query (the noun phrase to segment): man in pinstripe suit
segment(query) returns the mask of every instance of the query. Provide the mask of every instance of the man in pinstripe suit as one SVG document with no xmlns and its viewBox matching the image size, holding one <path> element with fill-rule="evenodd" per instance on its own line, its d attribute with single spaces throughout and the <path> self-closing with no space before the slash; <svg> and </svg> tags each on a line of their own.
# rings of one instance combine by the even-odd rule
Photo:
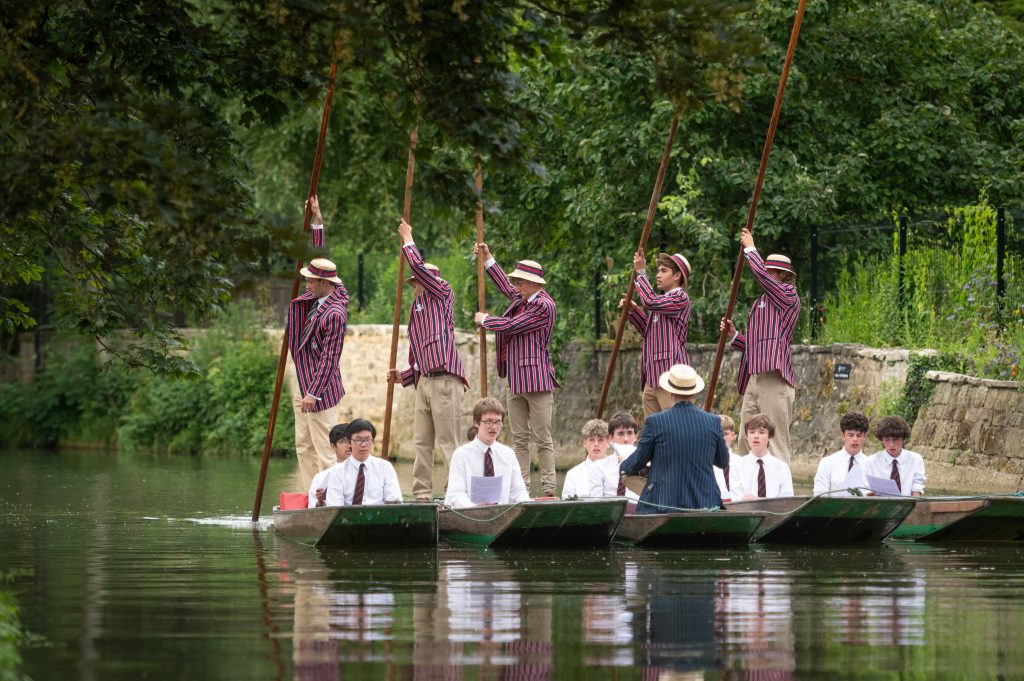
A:
<svg viewBox="0 0 1024 681">
<path fill-rule="evenodd" d="M 671 396 L 658 385 L 659 377 L 674 364 L 689 364 L 689 358 L 685 346 L 691 306 L 686 287 L 691 268 L 686 258 L 679 254 L 660 253 L 657 259 L 656 285 L 661 294 L 656 294 L 645 272 L 646 264 L 643 251 L 639 249 L 634 256 L 634 269 L 636 273 L 636 291 L 642 302 L 641 307 L 631 301 L 629 320 L 644 339 L 641 366 L 641 378 L 645 416 L 667 409 L 674 403 Z"/>
<path fill-rule="evenodd" d="M 306 281 L 306 292 L 289 303 L 286 333 L 290 352 L 295 368 L 295 379 L 292 383 L 292 396 L 295 419 L 296 452 L 302 484 L 307 491 L 314 476 L 334 464 L 335 456 L 329 440 L 330 429 L 337 423 L 337 406 L 344 393 L 339 363 L 346 329 L 349 297 L 333 262 L 318 257 L 299 271 Z"/>
<path fill-rule="evenodd" d="M 543 288 L 546 284 L 540 264 L 527 260 L 519 261 L 514 270 L 507 276 L 493 258 L 486 244 L 475 244 L 473 254 L 482 253 L 488 274 L 498 288 L 511 302 L 502 316 L 494 316 L 479 311 L 475 317 L 477 325 L 495 332 L 498 375 L 509 379 L 508 410 L 514 448 L 528 490 L 530 481 L 530 456 L 529 445 L 532 434 L 537 444 L 537 452 L 541 473 L 541 485 L 544 496 L 556 496 L 556 484 L 551 426 L 555 372 L 549 349 L 549 345 L 556 314 L 555 302 Z"/>
<path fill-rule="evenodd" d="M 704 381 L 689 365 L 677 364 L 660 376 L 659 384 L 671 397 L 674 403 L 669 409 L 651 415 L 646 421 L 635 451 L 619 467 L 623 475 L 637 475 L 650 462 L 650 472 L 638 502 L 637 513 L 670 512 L 677 509 L 718 508 L 722 502 L 712 466 L 725 467 L 729 462 L 729 452 L 724 440 L 719 416 L 707 413 L 693 403 L 694 396 L 704 390 Z"/>
<path fill-rule="evenodd" d="M 454 327 L 454 293 L 450 285 L 441 277 L 439 268 L 424 261 L 413 240 L 412 227 L 403 219 L 397 231 L 403 242 L 403 252 L 412 275 L 407 281 L 414 287 L 415 295 L 410 308 L 408 327 L 410 367 L 399 374 L 393 369 L 388 376 L 389 381 L 400 380 L 402 387 L 415 386 L 416 394 L 413 429 L 416 453 L 413 471 L 413 494 L 417 500 L 424 501 L 433 498 L 432 482 L 435 440 L 445 460 L 446 477 L 452 454 L 460 445 L 459 436 L 460 398 L 466 387 L 465 372 L 455 344 Z"/>
<path fill-rule="evenodd" d="M 792 366 L 791 345 L 801 306 L 796 286 L 796 276 L 789 258 L 783 255 L 771 254 L 763 261 L 756 248 L 750 231 L 744 228 L 740 236 L 747 263 L 764 292 L 753 303 L 744 334 L 737 333 L 731 320 L 723 319 L 720 328 L 732 336 L 732 347 L 742 352 L 738 380 L 738 391 L 742 395 L 740 437 L 737 447 L 739 453 L 750 451 L 745 438 L 744 423 L 759 412 L 765 414 L 777 428 L 770 446 L 771 453 L 788 464 L 791 452 L 790 425 L 795 394 L 795 379 Z"/>
</svg>

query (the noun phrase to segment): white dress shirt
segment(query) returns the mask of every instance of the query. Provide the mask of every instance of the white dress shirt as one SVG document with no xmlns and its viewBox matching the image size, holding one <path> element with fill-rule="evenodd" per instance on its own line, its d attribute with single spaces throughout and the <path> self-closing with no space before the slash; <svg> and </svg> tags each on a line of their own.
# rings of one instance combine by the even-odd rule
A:
<svg viewBox="0 0 1024 681">
<path fill-rule="evenodd" d="M 901 485 L 901 494 L 905 496 L 911 496 L 913 492 L 924 493 L 926 477 L 923 456 L 904 448 L 899 456 L 894 458 L 885 449 L 869 457 L 866 466 L 866 471 L 869 475 L 889 479 L 892 472 L 892 462 L 896 461 L 899 472 Z"/>
<path fill-rule="evenodd" d="M 316 474 L 312 480 L 308 493 L 308 507 L 311 508 L 315 507 L 317 503 L 316 492 L 319 489 L 327 489 L 327 477 L 332 469 L 340 465 L 338 462 L 335 465 L 321 471 Z"/>
<path fill-rule="evenodd" d="M 735 501 L 739 500 L 739 497 L 735 497 L 736 481 L 739 474 L 739 464 L 743 457 L 734 453 L 730 449 L 729 456 L 730 478 L 730 486 L 727 488 L 723 469 L 716 466 L 711 466 L 720 490 L 721 497 L 723 502 Z M 756 491 L 756 478 L 755 480 L 755 493 Z"/>
<path fill-rule="evenodd" d="M 571 497 L 596 497 L 617 496 L 617 491 L 619 480 L 619 469 L 617 458 L 613 455 L 594 462 L 589 457 L 566 473 L 563 485 L 562 498 L 567 499 Z"/>
<path fill-rule="evenodd" d="M 814 480 L 813 495 L 828 494 L 828 496 L 851 496 L 846 490 L 844 484 L 851 473 L 855 472 L 859 466 L 862 473 L 869 457 L 860 452 L 853 456 L 854 462 L 852 469 L 849 464 L 851 456 L 844 448 L 820 460 Z M 865 478 L 862 484 L 866 484 Z"/>
<path fill-rule="evenodd" d="M 794 496 L 791 473 L 789 466 L 781 460 L 769 453 L 761 458 L 764 462 L 766 489 L 766 498 Z M 740 458 L 736 471 L 730 471 L 730 479 L 732 486 L 733 499 L 737 500 L 742 499 L 744 495 L 756 496 L 758 491 L 758 475 L 759 471 L 758 458 L 752 453 Z"/>
<path fill-rule="evenodd" d="M 484 477 L 484 457 L 486 450 L 490 447 L 495 477 L 501 476 L 502 480 L 501 495 L 498 503 L 516 503 L 531 500 L 522 478 L 522 472 L 515 454 L 512 449 L 496 441 L 490 445 L 485 445 L 478 437 L 474 440 L 461 446 L 453 452 L 449 468 L 449 479 L 444 504 L 452 508 L 467 508 L 475 505 L 471 500 L 470 486 L 473 476 Z"/>
<path fill-rule="evenodd" d="M 328 469 L 326 506 L 351 505 L 360 466 L 364 464 L 364 482 L 363 505 L 376 505 L 392 502 L 399 502 L 403 500 L 402 493 L 394 467 L 389 461 L 371 455 L 363 462 L 356 461 L 355 456 L 351 456 L 344 462 Z"/>
</svg>

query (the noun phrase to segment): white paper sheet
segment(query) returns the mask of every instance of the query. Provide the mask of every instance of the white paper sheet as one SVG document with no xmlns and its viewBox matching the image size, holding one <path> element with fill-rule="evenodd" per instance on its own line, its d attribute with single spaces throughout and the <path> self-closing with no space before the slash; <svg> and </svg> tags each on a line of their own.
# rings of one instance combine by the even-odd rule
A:
<svg viewBox="0 0 1024 681">
<path fill-rule="evenodd" d="M 475 504 L 496 504 L 501 502 L 503 479 L 504 475 L 499 475 L 490 477 L 480 476 L 472 476 L 470 483 L 470 500 Z"/>
<path fill-rule="evenodd" d="M 858 465 L 854 465 L 854 467 L 849 471 L 842 484 L 842 489 L 845 490 L 852 488 L 870 488 L 862 466 Z M 841 493 L 834 493 L 833 496 L 847 496 L 850 494 L 845 491 Z"/>
<path fill-rule="evenodd" d="M 893 479 L 866 475 L 869 488 L 874 492 L 878 494 L 894 496 L 898 496 L 903 494 Z"/>
</svg>

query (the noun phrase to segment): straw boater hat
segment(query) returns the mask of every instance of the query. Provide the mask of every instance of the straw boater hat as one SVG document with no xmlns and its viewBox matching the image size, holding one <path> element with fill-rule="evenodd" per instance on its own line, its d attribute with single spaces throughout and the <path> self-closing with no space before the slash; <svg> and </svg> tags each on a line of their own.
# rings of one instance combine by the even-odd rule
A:
<svg viewBox="0 0 1024 681">
<path fill-rule="evenodd" d="M 790 272 L 794 272 L 794 270 L 790 258 L 784 255 L 778 254 L 769 254 L 765 261 L 765 267 L 771 269 L 775 269 Z"/>
<path fill-rule="evenodd" d="M 530 260 L 522 260 L 517 263 L 515 268 L 512 272 L 508 274 L 508 278 L 517 278 L 543 285 L 547 285 L 543 277 L 544 272 L 542 266 L 537 262 Z"/>
<path fill-rule="evenodd" d="M 437 266 L 430 263 L 424 263 L 423 267 L 429 271 L 435 276 L 438 277 L 440 276 L 440 270 Z M 411 283 L 415 282 L 415 276 L 409 276 L 406 280 L 407 283 Z"/>
<path fill-rule="evenodd" d="M 660 387 L 671 393 L 679 395 L 691 395 L 699 393 L 704 389 L 704 382 L 692 367 L 684 364 L 676 364 L 661 375 L 659 382 Z"/>
<path fill-rule="evenodd" d="M 342 284 L 342 280 L 337 275 L 336 264 L 326 259 L 318 258 L 312 260 L 307 267 L 303 267 L 300 271 L 301 276 L 306 278 L 323 279 L 336 284 Z"/>
<path fill-rule="evenodd" d="M 687 282 L 691 272 L 691 267 L 687 259 L 682 254 L 676 253 L 672 254 L 662 253 L 667 257 L 672 260 L 679 269 L 683 275 L 683 279 Z"/>
</svg>

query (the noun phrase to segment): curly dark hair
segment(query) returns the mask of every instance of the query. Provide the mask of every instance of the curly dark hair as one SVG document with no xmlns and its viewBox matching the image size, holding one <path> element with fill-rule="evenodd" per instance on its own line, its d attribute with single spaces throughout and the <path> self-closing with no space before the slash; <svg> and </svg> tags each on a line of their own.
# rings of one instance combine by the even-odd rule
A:
<svg viewBox="0 0 1024 681">
<path fill-rule="evenodd" d="M 877 423 L 875 430 L 875 436 L 880 440 L 886 437 L 893 438 L 901 438 L 905 440 L 909 438 L 911 433 L 909 426 L 903 418 L 899 416 L 886 416 Z"/>
<path fill-rule="evenodd" d="M 840 422 L 840 432 L 851 431 L 855 431 L 865 433 L 869 432 L 870 428 L 869 421 L 863 414 L 855 412 L 848 412 L 841 417 Z"/>
</svg>

